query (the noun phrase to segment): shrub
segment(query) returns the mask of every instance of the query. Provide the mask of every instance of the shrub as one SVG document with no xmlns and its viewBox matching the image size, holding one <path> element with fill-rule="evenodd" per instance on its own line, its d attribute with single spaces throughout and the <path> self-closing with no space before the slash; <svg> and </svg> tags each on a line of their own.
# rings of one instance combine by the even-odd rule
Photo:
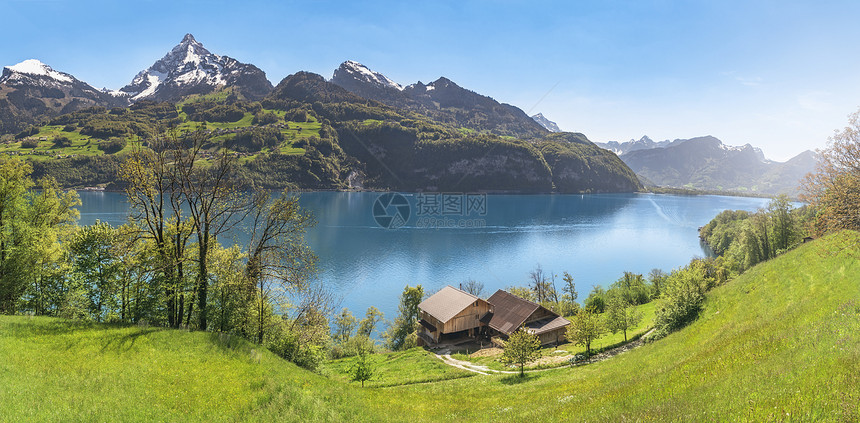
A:
<svg viewBox="0 0 860 423">
<path fill-rule="evenodd" d="M 35 135 L 39 133 L 39 129 L 35 127 L 32 126 L 19 133 L 15 136 L 16 139 L 20 139 Z"/>
<path fill-rule="evenodd" d="M 53 143 L 55 148 L 59 148 L 70 147 L 72 144 L 72 140 L 65 136 L 58 136 L 53 139 Z"/>
<path fill-rule="evenodd" d="M 585 300 L 584 305 L 585 310 L 591 313 L 603 313 L 605 309 L 605 303 L 606 305 L 605 296 L 606 294 L 604 289 L 599 286 L 595 286 L 587 299 Z"/>
<path fill-rule="evenodd" d="M 107 154 L 113 154 L 118 152 L 125 148 L 127 144 L 127 140 L 124 138 L 111 138 L 110 140 L 102 142 L 98 144 L 98 148 Z"/>
<path fill-rule="evenodd" d="M 21 142 L 21 147 L 24 148 L 31 148 L 35 149 L 38 145 L 38 141 L 33 139 L 26 139 Z"/>
<path fill-rule="evenodd" d="M 76 130 L 77 128 L 75 124 L 73 124 L 69 123 L 71 124 L 66 124 L 63 129 L 64 132 L 72 132 Z"/>
<path fill-rule="evenodd" d="M 256 125 L 266 125 L 275 123 L 279 121 L 279 117 L 276 114 L 269 112 L 266 113 L 260 112 L 254 116 L 252 123 Z"/>
<path fill-rule="evenodd" d="M 710 284 L 705 276 L 697 266 L 691 265 L 683 269 L 672 272 L 666 280 L 662 288 L 662 297 L 657 306 L 654 327 L 664 335 L 689 323 L 697 317 L 705 298 L 704 294 Z"/>
</svg>

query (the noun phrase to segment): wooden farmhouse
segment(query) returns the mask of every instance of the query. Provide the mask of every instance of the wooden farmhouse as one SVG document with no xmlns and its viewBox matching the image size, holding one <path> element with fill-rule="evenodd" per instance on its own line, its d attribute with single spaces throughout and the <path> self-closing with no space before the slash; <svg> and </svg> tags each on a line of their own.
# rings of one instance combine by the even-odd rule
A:
<svg viewBox="0 0 860 423">
<path fill-rule="evenodd" d="M 570 322 L 557 314 L 536 303 L 520 298 L 503 290 L 499 290 L 487 299 L 492 308 L 492 315 L 487 322 L 493 333 L 500 335 L 505 338 L 524 325 L 528 331 L 538 336 L 542 345 L 564 342 L 566 329 Z"/>
<path fill-rule="evenodd" d="M 487 301 L 461 290 L 450 286 L 446 286 L 436 293 L 419 304 L 419 324 L 418 337 L 426 345 L 434 345 L 445 340 L 451 340 L 466 337 L 477 337 L 485 326 L 480 319 L 489 313 L 490 305 Z"/>
<path fill-rule="evenodd" d="M 473 338 L 495 336 L 507 337 L 522 326 L 539 337 L 542 344 L 559 343 L 564 341 L 566 328 L 570 322 L 553 312 L 540 305 L 513 295 L 503 290 L 499 290 L 488 299 L 484 300 L 457 288 L 447 286 L 419 304 L 419 323 L 418 336 L 421 344 L 431 346 L 447 341 L 461 340 L 465 338 Z"/>
</svg>

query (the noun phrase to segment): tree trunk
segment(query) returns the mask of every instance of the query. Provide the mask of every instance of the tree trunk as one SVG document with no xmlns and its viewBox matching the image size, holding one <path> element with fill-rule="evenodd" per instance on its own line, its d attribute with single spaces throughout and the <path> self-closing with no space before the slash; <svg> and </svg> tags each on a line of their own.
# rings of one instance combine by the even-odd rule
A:
<svg viewBox="0 0 860 423">
<path fill-rule="evenodd" d="M 207 328 L 207 306 L 208 284 L 208 272 L 207 259 L 209 246 L 208 231 L 209 231 L 208 224 L 204 222 L 204 229 L 202 233 L 198 232 L 199 246 L 198 271 L 197 292 L 197 296 L 199 308 L 199 329 L 205 331 Z"/>
</svg>

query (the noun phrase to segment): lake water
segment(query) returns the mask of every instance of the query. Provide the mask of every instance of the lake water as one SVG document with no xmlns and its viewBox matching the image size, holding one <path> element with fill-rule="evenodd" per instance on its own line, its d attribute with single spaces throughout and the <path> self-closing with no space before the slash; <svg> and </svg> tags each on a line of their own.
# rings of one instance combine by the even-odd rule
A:
<svg viewBox="0 0 860 423">
<path fill-rule="evenodd" d="M 301 194 L 301 204 L 315 213 L 318 223 L 307 235 L 307 241 L 320 258 L 320 278 L 342 294 L 342 304 L 360 318 L 371 304 L 383 311 L 389 320 L 395 317 L 400 294 L 405 286 L 420 284 L 430 292 L 471 279 L 483 282 L 486 296 L 504 287 L 527 285 L 529 272 L 540 264 L 545 271 L 557 274 L 560 288 L 562 271 L 573 275 L 581 302 L 595 285 L 607 286 L 627 271 L 646 274 L 654 267 L 668 271 L 706 254 L 698 239 L 697 230 L 724 209 L 755 210 L 766 205 L 768 199 L 715 196 L 685 196 L 641 194 L 553 195 L 494 195 L 478 196 L 408 194 L 384 197 L 379 193 L 314 192 Z M 97 220 L 118 224 L 125 223 L 129 210 L 125 197 L 120 193 L 81 192 L 81 224 L 90 224 Z"/>
</svg>

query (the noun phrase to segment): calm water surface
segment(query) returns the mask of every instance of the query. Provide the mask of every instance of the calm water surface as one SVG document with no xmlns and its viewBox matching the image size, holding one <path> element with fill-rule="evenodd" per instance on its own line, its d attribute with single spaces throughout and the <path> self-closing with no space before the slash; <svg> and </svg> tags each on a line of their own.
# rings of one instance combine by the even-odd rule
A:
<svg viewBox="0 0 860 423">
<path fill-rule="evenodd" d="M 724 209 L 755 210 L 766 205 L 768 199 L 715 196 L 684 196 L 641 194 L 557 195 L 490 195 L 486 197 L 485 214 L 441 215 L 421 210 L 417 195 L 406 194 L 411 214 L 405 226 L 396 229 L 382 228 L 373 217 L 373 205 L 381 193 L 314 192 L 302 194 L 301 204 L 315 213 L 319 224 L 308 233 L 307 240 L 320 259 L 320 278 L 342 294 L 342 305 L 360 317 L 370 305 L 377 306 L 390 320 L 395 317 L 400 294 L 404 286 L 420 284 L 430 292 L 471 279 L 483 282 L 487 296 L 499 288 L 528 284 L 528 273 L 539 264 L 547 271 L 560 275 L 566 270 L 573 276 L 582 302 L 594 285 L 607 286 L 627 271 L 646 274 L 655 267 L 667 271 L 686 264 L 691 258 L 706 255 L 697 237 L 697 230 Z M 90 224 L 97 220 L 118 224 L 126 222 L 129 210 L 125 197 L 118 193 L 82 192 L 81 224 Z M 470 224 L 480 227 L 438 229 L 422 227 L 421 217 L 445 218 L 447 222 Z M 388 208 L 388 215 L 394 215 L 396 209 Z M 238 233 L 233 239 L 241 241 L 243 237 Z"/>
</svg>

